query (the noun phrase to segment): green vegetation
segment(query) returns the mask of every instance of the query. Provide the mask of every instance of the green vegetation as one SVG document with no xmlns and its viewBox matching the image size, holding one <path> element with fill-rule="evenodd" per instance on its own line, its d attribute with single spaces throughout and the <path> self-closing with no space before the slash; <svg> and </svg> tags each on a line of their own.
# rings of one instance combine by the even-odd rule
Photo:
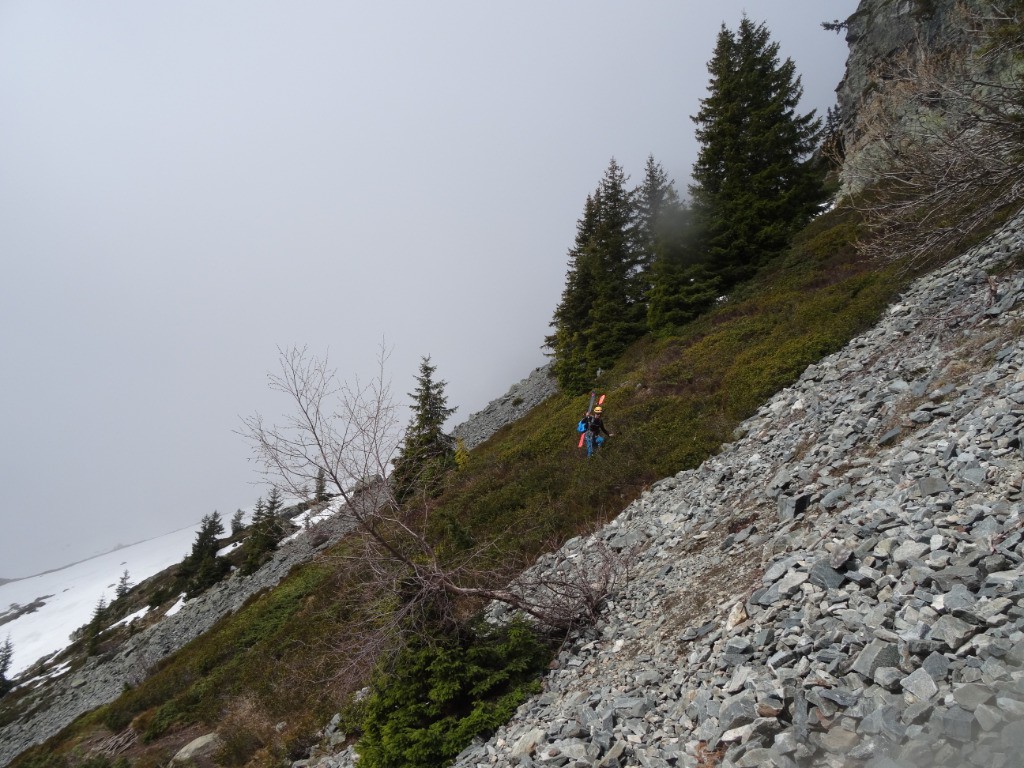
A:
<svg viewBox="0 0 1024 768">
<path fill-rule="evenodd" d="M 489 732 L 506 722 L 527 696 L 539 690 L 538 676 L 550 657 L 549 650 L 539 643 L 531 629 L 519 622 L 500 630 L 482 625 L 461 640 L 449 640 L 437 645 L 415 644 L 403 650 L 393 662 L 380 666 L 374 678 L 373 693 L 363 705 L 362 718 L 363 736 L 359 743 L 360 764 L 372 768 L 399 766 L 406 768 L 427 768 L 447 764 L 478 734 Z"/>
</svg>

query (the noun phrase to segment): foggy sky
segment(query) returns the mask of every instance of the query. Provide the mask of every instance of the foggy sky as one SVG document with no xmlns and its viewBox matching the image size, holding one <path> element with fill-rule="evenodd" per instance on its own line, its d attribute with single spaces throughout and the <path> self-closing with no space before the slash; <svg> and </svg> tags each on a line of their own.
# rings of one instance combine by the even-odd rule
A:
<svg viewBox="0 0 1024 768">
<path fill-rule="evenodd" d="M 767 25 L 804 80 L 804 110 L 832 107 L 846 56 L 845 41 L 819 24 L 854 12 L 855 0 L 759 0 L 683 3 L 678 0 L 520 2 L 195 2 L 165 3 L 3 0 L 0 9 L 0 577 L 22 577 L 188 525 L 216 509 L 226 518 L 264 493 L 239 430 L 241 417 L 259 411 L 272 420 L 285 404 L 265 388 L 279 348 L 298 343 L 329 357 L 344 378 L 372 375 L 381 339 L 393 349 L 388 370 L 403 405 L 422 355 L 431 355 L 460 422 L 546 360 L 540 347 L 563 286 L 567 255 L 583 205 L 613 155 L 637 183 L 651 152 L 684 192 L 697 149 L 692 120 L 709 83 L 706 67 L 721 23 L 735 30 L 743 12 Z"/>
</svg>

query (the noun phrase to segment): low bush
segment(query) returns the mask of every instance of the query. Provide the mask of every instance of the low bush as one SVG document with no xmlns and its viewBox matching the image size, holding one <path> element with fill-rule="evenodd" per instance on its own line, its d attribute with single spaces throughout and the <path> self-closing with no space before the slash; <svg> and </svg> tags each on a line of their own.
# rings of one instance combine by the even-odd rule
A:
<svg viewBox="0 0 1024 768">
<path fill-rule="evenodd" d="M 436 644 L 415 643 L 404 649 L 394 661 L 377 670 L 371 695 L 362 709 L 363 736 L 359 742 L 360 765 L 369 768 L 431 768 L 449 763 L 476 736 L 488 733 L 509 720 L 517 707 L 531 694 L 539 690 L 538 675 L 550 658 L 550 652 L 524 623 L 515 623 L 505 628 L 481 627 L 464 638 L 444 640 Z"/>
</svg>

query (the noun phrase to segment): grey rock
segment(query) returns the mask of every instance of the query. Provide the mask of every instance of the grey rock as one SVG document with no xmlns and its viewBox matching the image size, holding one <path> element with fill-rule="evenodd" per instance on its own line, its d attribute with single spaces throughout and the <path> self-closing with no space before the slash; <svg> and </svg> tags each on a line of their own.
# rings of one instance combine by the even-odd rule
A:
<svg viewBox="0 0 1024 768">
<path fill-rule="evenodd" d="M 719 715 L 719 724 L 723 730 L 729 730 L 754 722 L 757 718 L 756 700 L 753 694 L 746 692 L 725 698 L 722 703 Z"/>
<path fill-rule="evenodd" d="M 832 753 L 837 754 L 846 754 L 858 743 L 860 738 L 856 732 L 840 727 L 836 727 L 828 730 L 821 738 L 821 744 L 823 748 Z"/>
<path fill-rule="evenodd" d="M 989 702 L 994 698 L 995 692 L 986 686 L 974 683 L 970 683 L 955 688 L 953 692 L 953 696 L 957 703 L 961 707 L 965 710 L 973 712 L 981 705 Z"/>
<path fill-rule="evenodd" d="M 1005 721 L 1002 712 L 994 706 L 982 703 L 973 710 L 975 718 L 983 730 L 988 731 L 992 731 L 1001 725 Z"/>
<path fill-rule="evenodd" d="M 898 689 L 905 674 L 897 667 L 885 666 L 880 666 L 875 671 L 872 677 L 876 684 L 888 690 L 893 691 Z"/>
<path fill-rule="evenodd" d="M 947 492 L 951 489 L 944 479 L 938 477 L 930 476 L 922 478 L 918 481 L 918 490 L 922 496 L 932 496 Z"/>
<path fill-rule="evenodd" d="M 898 563 L 905 563 L 911 560 L 919 560 L 930 548 L 929 544 L 922 542 L 909 541 L 900 544 L 892 554 L 893 560 Z"/>
<path fill-rule="evenodd" d="M 976 721 L 973 714 L 957 706 L 953 706 L 939 715 L 943 734 L 949 738 L 962 742 L 967 742 L 975 739 Z"/>
<path fill-rule="evenodd" d="M 852 665 L 852 669 L 867 678 L 872 678 L 878 668 L 884 666 L 897 667 L 900 659 L 898 648 L 895 644 L 876 639 L 870 642 L 861 652 Z"/>
<path fill-rule="evenodd" d="M 934 650 L 922 663 L 922 667 L 934 681 L 944 680 L 949 672 L 950 662 L 946 657 Z"/>
<path fill-rule="evenodd" d="M 194 739 L 182 748 L 171 758 L 170 765 L 175 766 L 181 766 L 212 757 L 223 745 L 221 737 L 215 732 Z"/>
<path fill-rule="evenodd" d="M 903 689 L 915 696 L 919 701 L 926 702 L 938 693 L 938 689 L 933 678 L 925 668 L 923 667 L 917 669 L 909 675 L 902 679 L 900 683 Z"/>
<path fill-rule="evenodd" d="M 929 639 L 937 640 L 943 643 L 951 650 L 955 651 L 977 632 L 976 627 L 953 616 L 943 615 L 935 622 L 929 635 Z"/>
<path fill-rule="evenodd" d="M 834 589 L 840 587 L 847 578 L 831 566 L 828 557 L 819 560 L 813 565 L 809 573 L 809 581 L 813 584 L 828 589 Z"/>
</svg>

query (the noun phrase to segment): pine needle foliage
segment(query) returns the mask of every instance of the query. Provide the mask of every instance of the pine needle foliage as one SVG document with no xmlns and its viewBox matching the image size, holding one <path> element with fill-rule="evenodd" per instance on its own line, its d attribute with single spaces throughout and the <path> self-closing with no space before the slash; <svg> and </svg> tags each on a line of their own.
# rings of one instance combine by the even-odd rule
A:
<svg viewBox="0 0 1024 768">
<path fill-rule="evenodd" d="M 813 111 L 800 115 L 796 111 L 803 90 L 792 60 L 778 61 L 779 44 L 771 41 L 768 28 L 744 16 L 736 33 L 722 25 L 708 70 L 710 74 L 709 91 L 694 119 L 700 151 L 693 169 L 692 200 L 702 228 L 702 247 L 724 290 L 750 277 L 756 269 L 784 251 L 792 236 L 809 221 L 824 199 L 819 171 L 810 158 L 819 138 L 820 124 Z"/>
<path fill-rule="evenodd" d="M 456 409 L 448 407 L 445 389 L 447 382 L 435 378 L 436 368 L 429 355 L 422 358 L 416 380 L 417 386 L 409 396 L 412 400 L 412 417 L 406 430 L 403 444 L 394 465 L 392 480 L 395 484 L 397 500 L 404 501 L 417 491 L 431 495 L 437 492 L 443 475 L 455 465 L 455 440 L 442 429 L 445 423 Z"/>
<path fill-rule="evenodd" d="M 526 624 L 517 622 L 505 628 L 482 626 L 466 637 L 433 644 L 418 643 L 408 647 L 390 664 L 381 667 L 363 713 L 363 735 L 357 747 L 361 765 L 371 768 L 432 768 L 449 763 L 474 737 L 488 734 L 507 721 L 527 696 L 539 690 L 538 676 L 551 655 Z"/>
</svg>

